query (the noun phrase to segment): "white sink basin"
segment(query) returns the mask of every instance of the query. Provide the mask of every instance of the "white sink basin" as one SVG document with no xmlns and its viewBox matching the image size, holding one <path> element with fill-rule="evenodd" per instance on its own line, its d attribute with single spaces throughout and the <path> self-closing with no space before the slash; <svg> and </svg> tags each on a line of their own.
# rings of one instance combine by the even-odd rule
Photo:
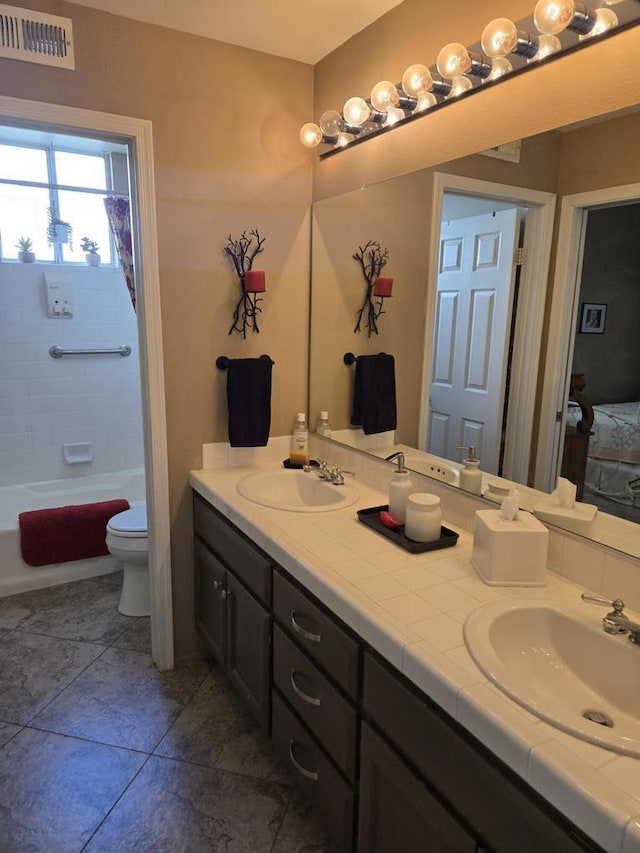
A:
<svg viewBox="0 0 640 853">
<path fill-rule="evenodd" d="M 603 613 L 587 604 L 563 607 L 551 605 L 543 601 L 503 599 L 480 607 L 471 613 L 464 626 L 465 642 L 474 660 L 487 677 L 514 700 L 542 719 L 575 736 L 620 753 L 640 757 L 640 648 L 630 643 L 626 636 L 605 634 L 601 622 Z M 608 723 L 593 721 L 594 717 Z"/>
<path fill-rule="evenodd" d="M 350 484 L 338 486 L 321 479 L 316 472 L 306 472 L 299 470 L 278 470 L 251 474 L 239 481 L 237 487 L 239 493 L 252 502 L 265 506 L 295 512 L 319 512 L 345 508 L 355 503 L 359 497 L 359 491 Z"/>
</svg>

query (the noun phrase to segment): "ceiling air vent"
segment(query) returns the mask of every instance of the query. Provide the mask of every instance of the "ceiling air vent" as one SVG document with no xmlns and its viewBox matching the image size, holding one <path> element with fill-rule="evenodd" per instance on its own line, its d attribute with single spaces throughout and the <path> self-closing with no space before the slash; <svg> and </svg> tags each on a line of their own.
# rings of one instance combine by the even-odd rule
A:
<svg viewBox="0 0 640 853">
<path fill-rule="evenodd" d="M 516 163 L 519 163 L 522 143 L 521 139 L 512 142 L 506 143 L 478 153 L 483 155 Z"/>
<path fill-rule="evenodd" d="M 71 19 L 42 13 L 16 7 L 0 4 L 0 57 L 44 64 L 67 69 L 75 69 L 74 60 Z"/>
</svg>

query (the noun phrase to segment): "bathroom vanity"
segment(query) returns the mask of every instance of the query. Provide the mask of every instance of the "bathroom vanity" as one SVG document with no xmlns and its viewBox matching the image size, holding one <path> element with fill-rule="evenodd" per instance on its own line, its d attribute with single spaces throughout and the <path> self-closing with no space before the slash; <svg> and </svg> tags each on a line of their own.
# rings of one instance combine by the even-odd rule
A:
<svg viewBox="0 0 640 853">
<path fill-rule="evenodd" d="M 585 792 L 582 779 L 571 779 L 571 767 L 549 767 L 550 754 L 568 738 L 490 690 L 484 677 L 451 640 L 451 656 L 414 633 L 344 577 L 348 567 L 355 580 L 359 564 L 386 554 L 390 564 L 408 580 L 415 572 L 438 573 L 438 596 L 458 595 L 466 603 L 506 594 L 486 587 L 473 573 L 466 573 L 472 538 L 462 530 L 460 545 L 444 554 L 406 555 L 357 522 L 355 509 L 385 503 L 380 492 L 358 481 L 359 501 L 353 508 L 303 515 L 254 505 L 238 494 L 237 484 L 252 468 L 192 471 L 197 625 L 210 653 L 224 667 L 254 716 L 272 739 L 279 756 L 344 852 L 386 853 L 390 850 L 566 852 L 614 850 L 624 853 L 640 850 L 634 839 L 635 800 L 603 796 L 600 776 L 594 768 L 594 789 Z M 573 598 L 576 589 L 558 578 L 549 585 L 561 599 Z M 584 744 L 607 759 L 629 762 L 637 774 L 639 761 Z M 537 746 L 552 747 L 536 761 L 530 759 Z M 433 611 L 433 626 L 445 622 Z M 429 602 L 427 589 L 418 606 Z M 462 587 L 445 580 L 456 576 Z M 573 803 L 573 814 L 563 805 Z"/>
</svg>

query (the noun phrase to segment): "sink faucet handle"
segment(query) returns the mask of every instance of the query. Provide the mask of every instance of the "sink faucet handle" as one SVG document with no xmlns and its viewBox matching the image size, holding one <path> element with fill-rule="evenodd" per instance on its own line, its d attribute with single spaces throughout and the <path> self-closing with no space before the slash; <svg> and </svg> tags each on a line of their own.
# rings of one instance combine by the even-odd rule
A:
<svg viewBox="0 0 640 853">
<path fill-rule="evenodd" d="M 617 615 L 622 614 L 625 605 L 621 599 L 617 598 L 612 601 L 606 598 L 596 595 L 586 593 L 582 593 L 581 597 L 583 601 L 591 603 L 601 604 L 605 606 L 609 606 L 613 608 L 613 613 Z"/>
</svg>

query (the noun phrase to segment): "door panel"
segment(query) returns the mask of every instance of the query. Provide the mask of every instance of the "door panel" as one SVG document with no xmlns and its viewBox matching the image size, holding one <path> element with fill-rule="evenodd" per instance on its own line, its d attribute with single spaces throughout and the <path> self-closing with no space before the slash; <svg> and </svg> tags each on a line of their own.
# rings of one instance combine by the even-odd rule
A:
<svg viewBox="0 0 640 853">
<path fill-rule="evenodd" d="M 510 325 L 515 275 L 514 253 L 519 232 L 519 210 L 513 209 L 442 223 L 439 269 L 433 371 L 430 393 L 429 437 L 427 449 L 436 455 L 451 459 L 458 458 L 457 446 L 474 444 L 483 471 L 498 473 Z M 442 426 L 447 423 L 446 438 Z"/>
</svg>

